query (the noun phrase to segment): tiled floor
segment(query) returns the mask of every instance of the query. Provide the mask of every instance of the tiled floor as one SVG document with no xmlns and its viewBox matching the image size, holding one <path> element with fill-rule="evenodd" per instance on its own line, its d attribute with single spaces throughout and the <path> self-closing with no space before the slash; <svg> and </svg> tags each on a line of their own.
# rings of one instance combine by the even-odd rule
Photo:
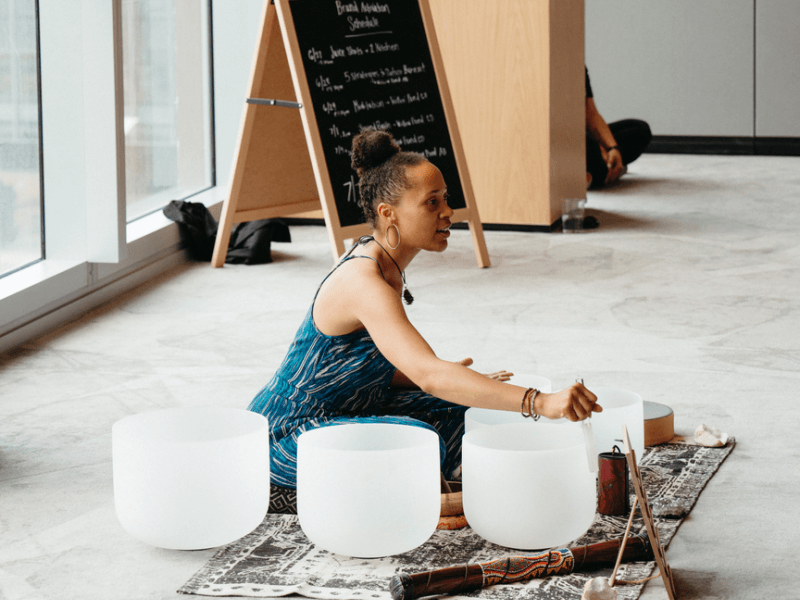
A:
<svg viewBox="0 0 800 600">
<path fill-rule="evenodd" d="M 709 484 L 667 551 L 682 599 L 796 598 L 795 548 L 800 538 L 798 520 L 800 425 L 797 409 L 800 365 L 800 158 L 644 155 L 616 189 L 589 194 L 589 205 L 601 228 L 581 235 L 488 231 L 486 236 L 493 267 L 477 269 L 469 233 L 455 230 L 446 254 L 418 256 L 406 274 L 416 300 L 408 310 L 411 319 L 443 359 L 474 358 L 476 370 L 507 369 L 546 376 L 561 387 L 582 376 L 588 385 L 622 387 L 674 408 L 677 433 L 689 434 L 702 422 L 735 435 L 738 447 Z M 176 591 L 214 552 L 160 551 L 135 541 L 119 527 L 114 512 L 111 472 L 110 425 L 124 416 L 156 407 L 206 405 L 244 407 L 276 368 L 331 261 L 326 232 L 321 227 L 292 227 L 293 243 L 275 245 L 272 265 L 212 268 L 205 264 L 187 264 L 50 335 L 0 358 L 0 600 L 79 599 L 173 599 Z M 656 580 L 645 589 L 644 600 L 666 599 L 664 587 Z"/>
</svg>

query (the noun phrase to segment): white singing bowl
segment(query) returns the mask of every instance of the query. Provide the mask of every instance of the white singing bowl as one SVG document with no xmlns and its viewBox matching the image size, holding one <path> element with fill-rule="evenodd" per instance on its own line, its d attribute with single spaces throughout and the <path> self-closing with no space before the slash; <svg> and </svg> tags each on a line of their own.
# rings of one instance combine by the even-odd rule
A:
<svg viewBox="0 0 800 600">
<path fill-rule="evenodd" d="M 644 424 L 643 401 L 641 395 L 628 391 L 605 387 L 591 387 L 591 391 L 597 396 L 598 402 L 603 408 L 602 413 L 592 413 L 592 427 L 595 438 L 595 443 L 597 454 L 611 452 L 616 444 L 621 451 L 625 451 L 624 443 L 616 440 L 623 440 L 623 426 L 627 427 L 631 445 L 636 455 L 637 465 L 640 461 L 644 451 Z"/>
<path fill-rule="evenodd" d="M 323 427 L 304 432 L 298 437 L 297 492 L 298 521 L 306 536 L 319 548 L 342 555 L 367 558 L 393 555 L 412 550 L 426 541 L 433 533 L 438 523 L 441 503 L 439 437 L 435 432 L 415 426 L 384 423 L 357 423 Z"/>
<path fill-rule="evenodd" d="M 479 428 L 464 434 L 462 452 L 462 497 L 465 517 L 475 532 L 488 541 L 509 548 L 529 550 L 562 547 L 585 533 L 594 521 L 596 505 L 596 477 L 589 471 L 583 435 L 580 428 L 545 424 L 534 428 L 524 423 Z"/>
<path fill-rule="evenodd" d="M 116 513 L 122 526 L 129 534 L 143 542 L 162 548 L 188 550 L 209 548 L 230 543 L 249 533 L 261 523 L 268 511 L 270 486 L 268 421 L 263 415 L 244 410 L 216 407 L 172 408 L 141 413 L 123 418 L 112 426 L 113 481 Z"/>
<path fill-rule="evenodd" d="M 465 412 L 465 432 L 481 427 L 509 423 L 518 423 L 530 420 L 522 416 L 519 411 L 506 411 L 472 407 Z M 509 382 L 513 384 L 528 388 L 534 388 L 546 393 L 551 392 L 552 386 L 551 381 L 544 377 L 533 375 L 522 374 L 518 375 L 514 375 Z M 522 399 L 520 396 L 520 404 Z"/>
</svg>

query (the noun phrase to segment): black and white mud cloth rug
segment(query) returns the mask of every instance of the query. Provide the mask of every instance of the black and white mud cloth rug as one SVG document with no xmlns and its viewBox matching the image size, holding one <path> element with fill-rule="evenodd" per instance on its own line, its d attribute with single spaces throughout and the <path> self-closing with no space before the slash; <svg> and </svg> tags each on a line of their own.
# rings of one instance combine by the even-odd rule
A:
<svg viewBox="0 0 800 600">
<path fill-rule="evenodd" d="M 295 595 L 313 599 L 336 600 L 391 600 L 389 581 L 396 572 L 412 573 L 468 563 L 477 563 L 525 553 L 495 545 L 482 539 L 469 528 L 453 531 L 437 530 L 427 542 L 411 552 L 383 558 L 369 559 L 346 557 L 318 549 L 305 537 L 294 515 L 270 514 L 255 531 L 221 550 L 189 581 L 177 592 L 208 596 L 279 597 Z M 640 470 L 662 543 L 666 548 L 683 520 L 688 514 L 705 486 L 734 447 L 735 441 L 730 439 L 726 447 L 714 448 L 672 443 L 646 449 L 640 464 Z M 552 600 L 580 600 L 586 580 L 595 577 L 610 577 L 612 568 L 597 571 L 530 580 L 524 583 L 492 586 L 475 592 L 463 593 L 457 597 L 491 600 L 543 599 Z M 572 544 L 576 546 L 622 538 L 628 516 L 611 517 L 598 514 L 590 530 Z M 617 579 L 631 581 L 645 579 L 654 571 L 655 561 L 623 565 L 618 572 Z M 616 587 L 619 600 L 638 599 L 644 583 Z M 632 531 L 647 535 L 638 510 Z"/>
</svg>

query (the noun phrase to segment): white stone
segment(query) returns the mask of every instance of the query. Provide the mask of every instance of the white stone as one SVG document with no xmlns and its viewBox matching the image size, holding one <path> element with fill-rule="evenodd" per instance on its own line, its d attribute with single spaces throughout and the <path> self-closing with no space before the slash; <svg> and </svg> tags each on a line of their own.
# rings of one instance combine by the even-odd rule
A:
<svg viewBox="0 0 800 600">
<path fill-rule="evenodd" d="M 719 429 L 709 427 L 704 424 L 698 426 L 695 432 L 694 444 L 710 447 L 717 447 L 726 446 L 728 439 L 728 434 L 720 431 Z"/>
<path fill-rule="evenodd" d="M 581 600 L 617 600 L 617 590 L 610 586 L 607 579 L 602 577 L 597 577 L 587 581 L 585 585 L 583 594 Z"/>
</svg>

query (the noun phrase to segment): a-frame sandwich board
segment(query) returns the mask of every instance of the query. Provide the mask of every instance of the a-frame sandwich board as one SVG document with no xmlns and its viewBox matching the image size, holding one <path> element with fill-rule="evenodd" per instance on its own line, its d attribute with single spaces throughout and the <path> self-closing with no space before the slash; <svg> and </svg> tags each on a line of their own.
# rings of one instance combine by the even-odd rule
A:
<svg viewBox="0 0 800 600">
<path fill-rule="evenodd" d="M 342 225 L 340 219 L 304 65 L 289 0 L 265 0 L 261 30 L 252 69 L 248 97 L 241 124 L 229 194 L 223 206 L 212 262 L 215 267 L 223 267 L 233 225 L 248 221 L 293 215 L 322 208 L 334 259 L 343 253 L 345 240 L 355 238 L 370 232 L 365 223 Z M 465 158 L 444 73 L 427 0 L 418 0 L 444 112 L 466 206 L 455 210 L 452 222 L 466 221 L 470 229 L 479 266 L 488 267 L 490 263 L 480 220 L 474 200 Z M 264 106 L 266 99 L 278 100 L 274 104 Z"/>
</svg>

